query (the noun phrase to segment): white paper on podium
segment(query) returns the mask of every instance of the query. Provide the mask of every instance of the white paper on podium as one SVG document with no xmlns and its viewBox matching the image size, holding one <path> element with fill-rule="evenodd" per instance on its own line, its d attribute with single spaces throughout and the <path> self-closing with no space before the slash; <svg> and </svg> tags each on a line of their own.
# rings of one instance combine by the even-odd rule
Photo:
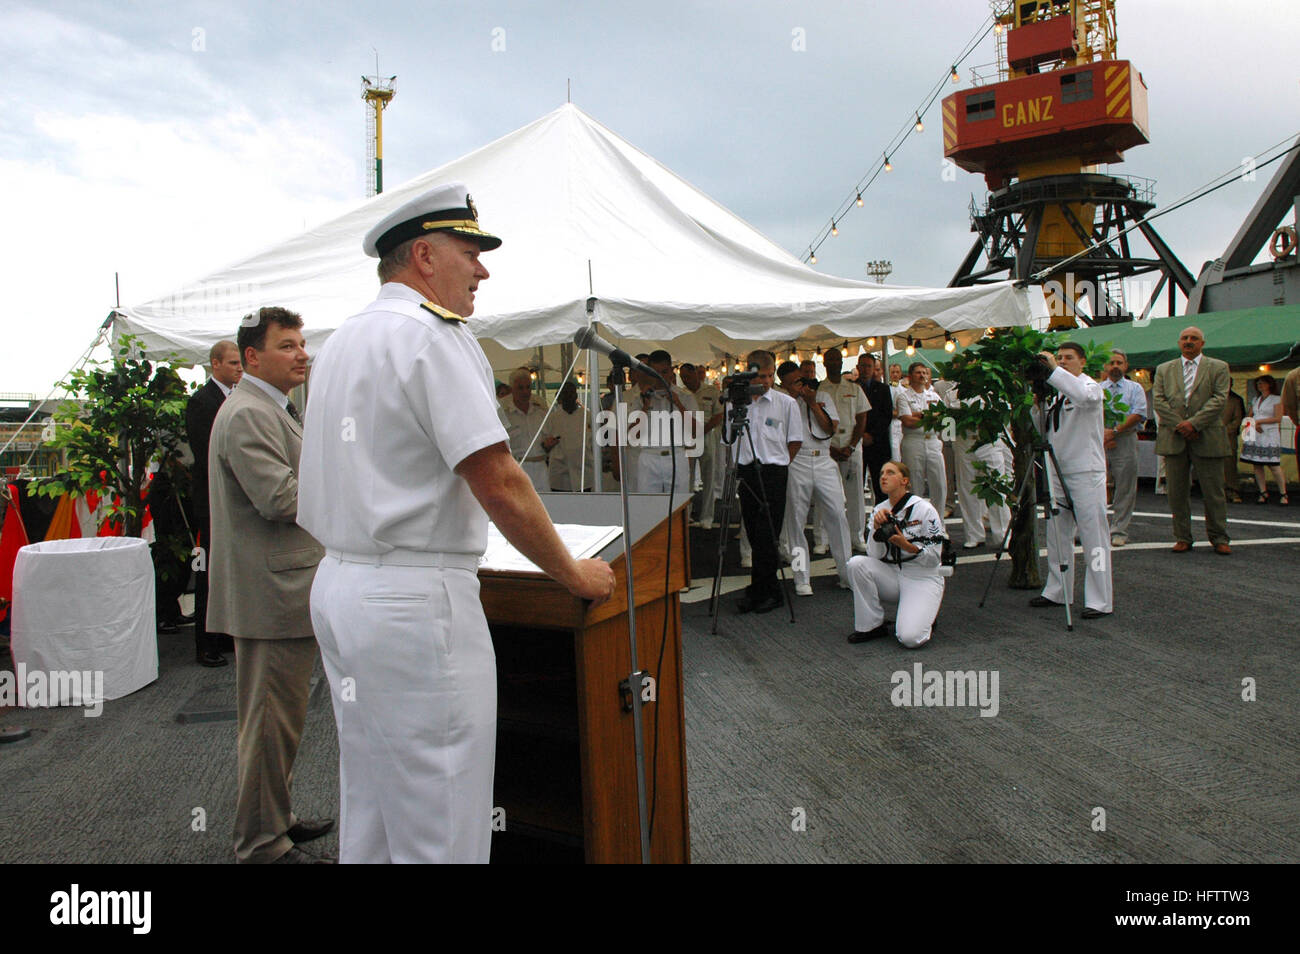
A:
<svg viewBox="0 0 1300 954">
<path fill-rule="evenodd" d="M 597 526 L 566 524 L 554 524 L 555 528 L 567 550 L 576 560 L 593 557 L 621 535 L 621 526 Z M 480 569 L 542 573 L 541 569 L 516 549 L 493 524 L 489 523 L 486 551 L 479 561 Z"/>
</svg>

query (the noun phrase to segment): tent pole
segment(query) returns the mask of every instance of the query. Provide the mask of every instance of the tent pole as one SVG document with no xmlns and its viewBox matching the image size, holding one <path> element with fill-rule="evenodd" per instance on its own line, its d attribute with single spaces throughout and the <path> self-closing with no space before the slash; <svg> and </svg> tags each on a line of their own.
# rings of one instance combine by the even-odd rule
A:
<svg viewBox="0 0 1300 954">
<path fill-rule="evenodd" d="M 593 491 L 599 493 L 603 491 L 603 461 L 597 436 L 598 418 L 600 411 L 598 381 L 598 355 L 594 349 L 588 348 L 586 352 L 586 369 L 587 386 L 586 405 L 589 421 L 587 445 L 593 468 Z M 589 318 L 594 305 L 594 298 L 588 301 Z"/>
</svg>

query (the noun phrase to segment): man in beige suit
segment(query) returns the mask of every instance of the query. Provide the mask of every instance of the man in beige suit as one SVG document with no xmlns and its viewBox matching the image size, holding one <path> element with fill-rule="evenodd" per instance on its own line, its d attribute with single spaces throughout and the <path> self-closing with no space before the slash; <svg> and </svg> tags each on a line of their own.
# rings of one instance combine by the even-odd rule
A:
<svg viewBox="0 0 1300 954">
<path fill-rule="evenodd" d="M 287 394 L 305 380 L 307 363 L 301 317 L 285 309 L 268 307 L 246 317 L 236 337 L 245 373 L 216 415 L 209 444 L 209 486 L 212 532 L 208 628 L 235 637 L 238 729 L 238 795 L 235 825 L 235 854 L 239 863 L 313 863 L 318 860 L 294 846 L 329 832 L 333 820 L 297 820 L 289 806 L 292 771 L 306 717 L 310 678 L 317 650 L 309 613 L 309 598 L 316 567 L 325 553 L 312 536 L 297 526 L 298 471 L 302 434 L 298 413 Z"/>
<path fill-rule="evenodd" d="M 1182 357 L 1158 366 L 1153 381 L 1152 400 L 1158 422 L 1156 453 L 1164 457 L 1169 503 L 1173 517 L 1174 553 L 1190 552 L 1192 545 L 1190 510 L 1190 468 L 1194 465 L 1203 495 L 1207 535 L 1217 554 L 1231 555 L 1226 524 L 1227 509 L 1225 496 L 1223 458 L 1232 455 L 1223 423 L 1223 411 L 1231 382 L 1228 364 L 1203 354 L 1204 336 L 1197 327 L 1184 328 L 1178 340 Z"/>
</svg>

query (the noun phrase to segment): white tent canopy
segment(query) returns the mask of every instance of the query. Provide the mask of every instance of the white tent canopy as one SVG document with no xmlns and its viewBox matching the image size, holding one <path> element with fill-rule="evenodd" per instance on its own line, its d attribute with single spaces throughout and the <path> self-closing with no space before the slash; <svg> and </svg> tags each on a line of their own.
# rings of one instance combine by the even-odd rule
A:
<svg viewBox="0 0 1300 954">
<path fill-rule="evenodd" d="M 471 189 L 485 229 L 504 238 L 503 246 L 482 259 L 493 276 L 479 287 L 471 328 L 494 356 L 489 340 L 516 351 L 570 340 L 587 322 L 587 300 L 595 298 L 594 316 L 608 337 L 665 345 L 681 360 L 710 360 L 710 343 L 732 353 L 767 342 L 827 342 L 909 332 L 934 335 L 1026 324 L 1045 313 L 1041 292 L 1006 283 L 937 289 L 885 286 L 826 275 L 810 269 L 732 213 L 569 103 L 515 132 L 363 203 L 343 216 L 218 271 L 164 297 L 115 312 L 115 333 L 138 335 L 148 352 L 202 362 L 214 341 L 233 337 L 241 316 L 270 303 L 302 313 L 309 350 L 314 352 L 333 329 L 375 297 L 375 262 L 361 252 L 361 236 L 388 213 L 434 184 L 460 179 Z"/>
</svg>

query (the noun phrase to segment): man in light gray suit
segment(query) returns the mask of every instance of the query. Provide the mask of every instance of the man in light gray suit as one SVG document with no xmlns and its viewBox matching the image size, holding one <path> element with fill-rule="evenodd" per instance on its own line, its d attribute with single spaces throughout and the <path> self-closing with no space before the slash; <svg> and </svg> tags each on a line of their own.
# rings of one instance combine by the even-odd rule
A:
<svg viewBox="0 0 1300 954">
<path fill-rule="evenodd" d="M 1183 357 L 1159 365 L 1153 379 L 1152 402 L 1158 422 L 1156 453 L 1164 458 L 1175 542 L 1172 552 L 1183 553 L 1192 550 L 1190 507 L 1190 468 L 1194 465 L 1203 496 L 1207 536 L 1218 555 L 1231 555 L 1226 523 L 1227 508 L 1225 495 L 1223 458 L 1232 455 L 1223 422 L 1223 410 L 1231 383 L 1229 364 L 1201 353 L 1205 343 L 1201 330 L 1190 326 L 1182 331 L 1178 342 Z"/>
<path fill-rule="evenodd" d="M 245 318 L 236 337 L 245 373 L 216 415 L 209 444 L 209 493 L 212 529 L 208 628 L 235 637 L 238 729 L 238 795 L 234 835 L 236 859 L 241 863 L 314 863 L 318 860 L 294 846 L 330 831 L 333 820 L 298 820 L 289 807 L 292 770 L 305 722 L 311 672 L 318 651 L 308 610 L 311 584 L 324 551 L 312 536 L 296 525 L 302 429 L 297 411 L 287 394 L 306 379 L 307 357 L 300 316 L 285 309 L 267 307 Z"/>
</svg>

